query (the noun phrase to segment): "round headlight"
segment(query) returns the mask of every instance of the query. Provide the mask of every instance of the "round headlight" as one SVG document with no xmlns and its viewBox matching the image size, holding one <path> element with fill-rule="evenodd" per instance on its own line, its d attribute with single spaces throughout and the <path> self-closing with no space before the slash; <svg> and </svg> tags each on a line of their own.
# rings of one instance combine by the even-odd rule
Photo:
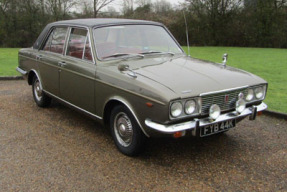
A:
<svg viewBox="0 0 287 192">
<path fill-rule="evenodd" d="M 247 96 L 246 97 L 246 101 L 251 101 L 254 97 L 254 93 L 253 89 L 248 89 Z"/>
<path fill-rule="evenodd" d="M 259 99 L 263 98 L 264 92 L 263 93 L 263 88 L 261 87 L 257 87 L 255 90 L 255 95 L 257 99 Z"/>
<path fill-rule="evenodd" d="M 246 103 L 243 99 L 239 99 L 236 103 L 236 110 L 238 113 L 242 113 L 245 109 L 246 107 Z"/>
<path fill-rule="evenodd" d="M 221 111 L 220 113 L 220 108 L 217 104 L 213 104 L 210 108 L 209 113 L 210 118 L 215 119 L 217 119 L 220 115 Z"/>
<path fill-rule="evenodd" d="M 182 114 L 183 107 L 181 103 L 179 102 L 174 102 L 171 106 L 171 114 L 173 117 L 177 117 L 180 116 L 181 112 Z"/>
<path fill-rule="evenodd" d="M 186 102 L 185 105 L 185 113 L 189 115 L 193 113 L 194 112 L 196 108 L 196 104 L 194 100 L 190 100 Z"/>
</svg>

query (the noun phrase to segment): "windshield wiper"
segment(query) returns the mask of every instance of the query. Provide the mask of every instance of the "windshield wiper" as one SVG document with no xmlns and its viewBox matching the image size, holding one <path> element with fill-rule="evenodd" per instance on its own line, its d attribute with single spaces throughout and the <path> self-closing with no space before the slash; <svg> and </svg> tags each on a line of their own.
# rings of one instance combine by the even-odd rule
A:
<svg viewBox="0 0 287 192">
<path fill-rule="evenodd" d="M 103 58 L 104 59 L 111 58 L 124 57 L 122 56 L 133 57 L 139 57 L 144 58 L 144 55 L 142 54 L 138 54 L 124 53 L 116 53 L 111 55 L 109 55 L 101 58 Z"/>
<path fill-rule="evenodd" d="M 168 52 L 154 51 L 149 51 L 145 52 L 141 52 L 140 54 L 146 55 L 149 54 L 169 54 L 173 56 L 174 55 L 176 55 L 172 52 Z"/>
</svg>

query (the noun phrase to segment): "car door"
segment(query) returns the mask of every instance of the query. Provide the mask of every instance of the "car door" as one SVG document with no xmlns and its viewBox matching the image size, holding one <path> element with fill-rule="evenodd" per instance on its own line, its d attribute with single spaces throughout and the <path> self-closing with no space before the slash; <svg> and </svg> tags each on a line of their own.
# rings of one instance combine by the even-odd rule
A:
<svg viewBox="0 0 287 192">
<path fill-rule="evenodd" d="M 51 30 L 51 31 L 43 47 L 41 48 L 36 57 L 37 59 L 42 83 L 44 90 L 56 96 L 59 96 L 59 75 L 60 69 L 59 62 L 63 60 L 64 49 L 65 41 L 67 34 L 68 28 L 66 27 L 56 27 Z"/>
<path fill-rule="evenodd" d="M 90 39 L 88 29 L 84 28 L 71 28 L 69 34 L 70 32 L 69 38 L 67 42 L 66 55 L 60 62 L 61 67 L 60 78 L 60 97 L 66 101 L 82 109 L 91 113 L 95 113 L 95 103 L 94 105 L 95 97 L 94 92 L 95 76 L 96 68 L 93 59 L 91 50 Z"/>
</svg>

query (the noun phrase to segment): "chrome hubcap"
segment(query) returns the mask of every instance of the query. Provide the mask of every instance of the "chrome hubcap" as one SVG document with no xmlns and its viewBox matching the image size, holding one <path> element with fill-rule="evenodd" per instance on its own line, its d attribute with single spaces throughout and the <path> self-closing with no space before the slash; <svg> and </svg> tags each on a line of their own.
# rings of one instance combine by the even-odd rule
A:
<svg viewBox="0 0 287 192">
<path fill-rule="evenodd" d="M 127 147 L 132 143 L 133 130 L 131 122 L 127 115 L 125 113 L 121 112 L 116 115 L 114 123 L 114 129 L 115 135 L 117 139 L 117 140 L 122 146 Z"/>
<path fill-rule="evenodd" d="M 35 81 L 34 90 L 35 96 L 38 101 L 40 101 L 42 97 L 42 90 L 41 85 L 38 79 Z"/>
</svg>

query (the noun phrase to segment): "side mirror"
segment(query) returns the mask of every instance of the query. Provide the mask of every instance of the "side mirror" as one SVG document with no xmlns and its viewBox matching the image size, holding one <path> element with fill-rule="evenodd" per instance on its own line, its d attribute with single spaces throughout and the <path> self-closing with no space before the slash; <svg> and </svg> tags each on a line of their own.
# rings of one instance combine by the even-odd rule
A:
<svg viewBox="0 0 287 192">
<path fill-rule="evenodd" d="M 124 71 L 129 70 L 129 65 L 125 64 L 119 64 L 118 67 L 119 72 L 120 71 Z"/>
<path fill-rule="evenodd" d="M 129 65 L 125 64 L 119 64 L 118 66 L 118 70 L 122 72 L 123 71 L 129 71 L 127 74 L 132 77 L 135 78 L 137 78 L 137 76 L 135 72 L 129 68 Z"/>
</svg>

